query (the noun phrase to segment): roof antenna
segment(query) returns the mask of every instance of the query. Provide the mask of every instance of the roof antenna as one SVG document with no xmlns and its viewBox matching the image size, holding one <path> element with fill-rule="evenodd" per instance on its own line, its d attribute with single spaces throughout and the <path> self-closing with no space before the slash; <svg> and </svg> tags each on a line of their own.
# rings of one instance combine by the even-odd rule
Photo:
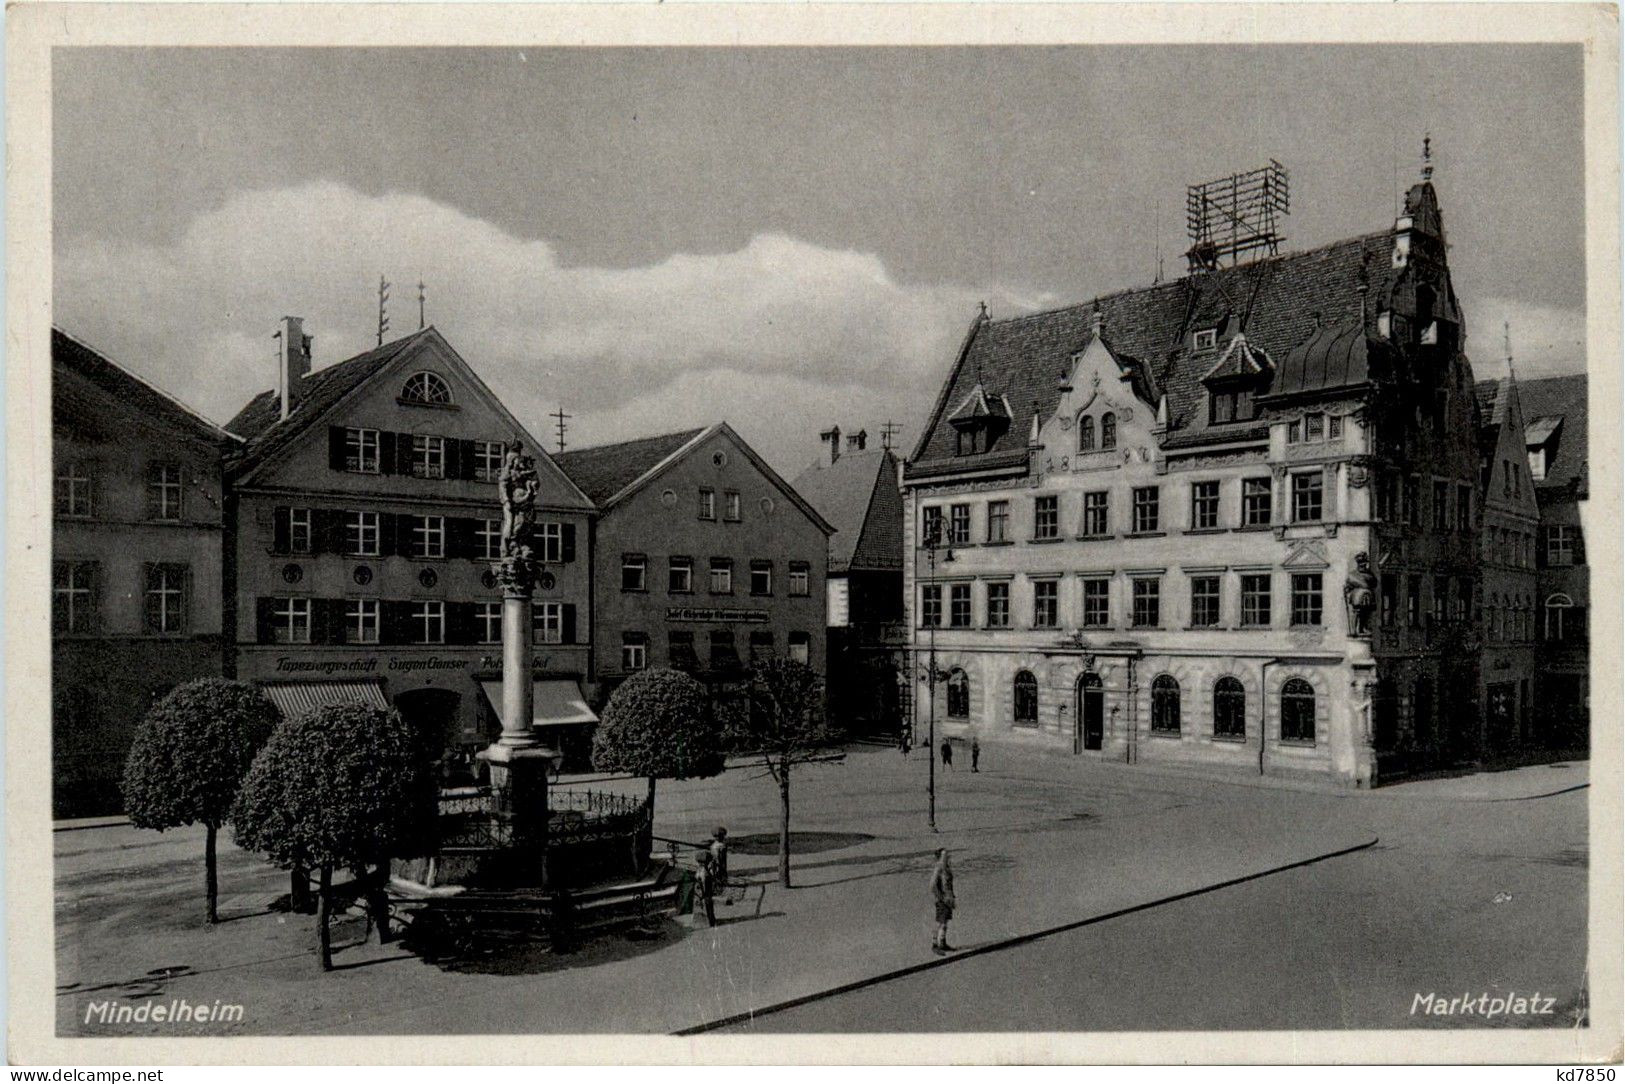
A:
<svg viewBox="0 0 1625 1084">
<path fill-rule="evenodd" d="M 900 430 L 900 424 L 888 419 L 883 424 L 881 433 L 883 450 L 890 450 L 892 447 L 892 439 Z"/>
<path fill-rule="evenodd" d="M 387 311 L 388 292 L 391 284 L 381 275 L 379 280 L 378 295 L 378 310 L 377 343 L 380 347 L 384 340 L 384 336 L 389 326 Z"/>
<path fill-rule="evenodd" d="M 557 445 L 559 453 L 563 453 L 566 445 L 567 420 L 573 417 L 564 412 L 561 404 L 558 410 L 548 416 L 555 419 L 555 426 L 557 433 Z"/>
<path fill-rule="evenodd" d="M 1153 284 L 1161 283 L 1163 276 L 1163 259 L 1160 246 L 1160 194 L 1155 201 L 1155 207 L 1153 225 L 1154 247 L 1156 267 Z"/>
<path fill-rule="evenodd" d="M 1503 326 L 1504 347 L 1508 369 L 1508 378 L 1512 383 L 1516 383 L 1514 360 L 1510 339 L 1509 322 L 1504 321 Z"/>
<path fill-rule="evenodd" d="M 1430 133 L 1425 133 L 1422 160 L 1421 178 L 1424 183 L 1430 182 L 1433 174 L 1433 169 L 1431 151 L 1431 138 Z"/>
<path fill-rule="evenodd" d="M 425 319 L 425 285 L 420 277 L 417 287 L 418 293 L 417 297 L 419 308 L 419 330 L 421 330 L 426 326 Z"/>
</svg>

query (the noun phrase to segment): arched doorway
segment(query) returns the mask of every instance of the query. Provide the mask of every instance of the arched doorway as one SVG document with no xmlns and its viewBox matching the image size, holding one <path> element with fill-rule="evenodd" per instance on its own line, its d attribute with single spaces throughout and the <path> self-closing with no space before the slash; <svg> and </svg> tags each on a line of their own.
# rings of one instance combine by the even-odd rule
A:
<svg viewBox="0 0 1625 1084">
<path fill-rule="evenodd" d="M 1085 750 L 1101 750 L 1103 741 L 1104 719 L 1104 693 L 1102 681 L 1098 675 L 1090 670 L 1079 677 L 1076 688 L 1074 752 L 1079 753 Z"/>
<path fill-rule="evenodd" d="M 415 734 L 420 737 L 425 759 L 431 762 L 440 760 L 458 741 L 461 735 L 460 712 L 461 695 L 448 689 L 430 688 L 404 690 L 394 697 L 394 705 Z"/>
</svg>

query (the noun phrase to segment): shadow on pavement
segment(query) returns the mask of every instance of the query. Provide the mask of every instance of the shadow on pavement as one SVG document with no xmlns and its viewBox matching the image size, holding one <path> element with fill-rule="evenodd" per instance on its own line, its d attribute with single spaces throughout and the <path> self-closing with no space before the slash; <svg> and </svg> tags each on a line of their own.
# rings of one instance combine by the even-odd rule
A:
<svg viewBox="0 0 1625 1084">
<path fill-rule="evenodd" d="M 854 846 L 874 841 L 875 837 L 866 833 L 844 832 L 792 831 L 789 835 L 790 850 L 792 855 L 799 853 L 817 853 Z M 751 835 L 732 837 L 728 840 L 729 851 L 734 855 L 777 856 L 779 848 L 779 837 L 777 833 L 760 833 Z"/>
<path fill-rule="evenodd" d="M 518 934 L 504 936 L 500 931 L 487 931 L 472 944 L 461 947 L 455 952 L 443 945 L 426 945 L 408 938 L 405 944 L 427 964 L 451 973 L 501 975 L 537 975 L 617 962 L 659 951 L 683 940 L 694 932 L 670 917 L 643 927 L 605 933 L 580 940 L 571 950 L 557 951 L 544 939 L 529 938 Z"/>
</svg>

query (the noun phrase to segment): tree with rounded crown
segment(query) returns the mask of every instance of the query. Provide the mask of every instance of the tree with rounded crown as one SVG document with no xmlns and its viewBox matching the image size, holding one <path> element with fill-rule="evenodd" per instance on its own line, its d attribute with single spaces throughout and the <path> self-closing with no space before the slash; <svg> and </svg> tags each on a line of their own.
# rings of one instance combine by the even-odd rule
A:
<svg viewBox="0 0 1625 1084">
<path fill-rule="evenodd" d="M 839 732 L 826 721 L 823 678 L 804 663 L 784 658 L 767 658 L 751 668 L 747 701 L 729 720 L 726 740 L 730 750 L 757 755 L 780 789 L 779 879 L 782 885 L 790 888 L 790 787 L 793 766 L 820 758 L 828 746 L 839 739 Z"/>
<path fill-rule="evenodd" d="M 332 969 L 330 930 L 333 868 L 365 868 L 425 852 L 432 832 L 436 792 L 433 776 L 422 756 L 423 741 L 395 710 L 359 703 L 340 703 L 317 708 L 284 722 L 271 736 L 245 778 L 232 818 L 237 844 L 263 854 L 281 866 L 319 870 L 318 945 L 322 970 Z M 388 937 L 387 917 L 374 908 L 381 939 Z"/>
<path fill-rule="evenodd" d="M 282 717 L 273 703 L 255 685 L 206 677 L 180 685 L 161 699 L 138 725 L 125 765 L 122 786 L 125 809 L 133 825 L 160 831 L 199 823 L 205 826 L 206 921 L 212 924 L 218 921 L 217 831 L 228 819 L 243 780 L 255 756 Z"/>
<path fill-rule="evenodd" d="M 657 778 L 682 779 L 719 775 L 724 765 L 722 739 L 705 687 L 688 674 L 666 668 L 638 672 L 617 687 L 605 708 L 593 738 L 592 763 L 596 770 L 620 772 L 648 778 L 651 807 Z"/>
</svg>

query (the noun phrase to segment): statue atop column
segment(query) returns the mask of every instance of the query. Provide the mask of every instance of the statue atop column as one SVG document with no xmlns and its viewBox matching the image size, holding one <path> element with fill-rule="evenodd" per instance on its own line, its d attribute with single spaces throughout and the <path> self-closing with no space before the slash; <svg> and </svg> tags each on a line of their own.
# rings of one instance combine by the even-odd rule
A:
<svg viewBox="0 0 1625 1084">
<path fill-rule="evenodd" d="M 1370 570 L 1368 554 L 1362 551 L 1354 556 L 1355 568 L 1348 573 L 1344 588 L 1344 599 L 1348 611 L 1350 635 L 1358 637 L 1369 637 L 1371 633 L 1371 619 L 1376 606 L 1378 579 Z"/>
<path fill-rule="evenodd" d="M 539 479 L 533 457 L 525 453 L 523 443 L 516 438 L 508 447 L 498 479 L 503 514 L 501 532 L 501 545 L 504 559 L 532 560 L 531 537 L 536 518 L 535 505 L 539 490 Z"/>
</svg>

